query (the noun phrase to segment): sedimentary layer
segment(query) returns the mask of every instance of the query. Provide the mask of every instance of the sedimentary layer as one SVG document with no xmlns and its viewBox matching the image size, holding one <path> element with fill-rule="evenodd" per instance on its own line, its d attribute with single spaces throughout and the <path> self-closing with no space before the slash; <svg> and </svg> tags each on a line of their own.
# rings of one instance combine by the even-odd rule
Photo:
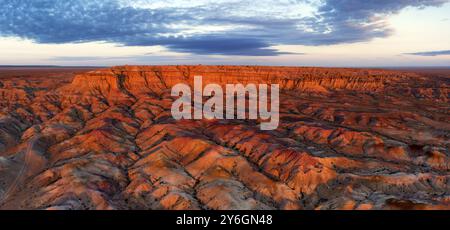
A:
<svg viewBox="0 0 450 230">
<path fill-rule="evenodd" d="M 243 66 L 121 66 L 57 78 L 12 76 L 0 79 L 0 207 L 4 209 L 349 209 L 450 209 L 450 151 L 449 78 L 388 70 Z M 256 120 L 174 120 L 169 112 L 175 98 L 170 95 L 171 87 L 179 83 L 193 84 L 194 76 L 203 76 L 203 84 L 280 84 L 280 127 L 273 131 L 261 131 Z"/>
</svg>

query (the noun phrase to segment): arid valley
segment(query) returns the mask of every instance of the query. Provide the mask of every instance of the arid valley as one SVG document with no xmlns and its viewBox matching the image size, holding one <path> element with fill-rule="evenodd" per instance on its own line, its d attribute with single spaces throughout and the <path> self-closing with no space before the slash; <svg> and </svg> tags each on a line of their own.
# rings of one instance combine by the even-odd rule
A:
<svg viewBox="0 0 450 230">
<path fill-rule="evenodd" d="M 121 210 L 236 210 L 389 209 L 450 209 L 450 69 L 408 69 L 396 70 L 298 67 L 231 66 L 200 66 L 121 66 L 109 68 L 1 67 L 0 75 L 0 209 L 33 209 L 66 210 L 74 209 Z M 191 84 L 196 75 L 202 75 L 205 82 L 218 84 L 237 83 L 257 83 L 280 84 L 280 126 L 272 131 L 260 131 L 257 121 L 243 120 L 174 120 L 170 112 L 173 99 L 170 93 L 171 87 L 180 82 Z"/>
</svg>

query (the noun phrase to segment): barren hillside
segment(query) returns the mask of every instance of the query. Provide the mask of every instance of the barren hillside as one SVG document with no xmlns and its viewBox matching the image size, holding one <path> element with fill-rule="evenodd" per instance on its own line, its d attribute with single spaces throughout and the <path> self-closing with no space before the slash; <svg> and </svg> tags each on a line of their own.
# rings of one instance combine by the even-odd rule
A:
<svg viewBox="0 0 450 230">
<path fill-rule="evenodd" d="M 450 78 L 398 71 L 353 69 L 235 66 L 126 66 L 91 71 L 73 76 L 69 74 L 57 74 L 52 77 L 35 75 L 3 74 L 0 78 L 0 208 L 11 209 L 450 209 Z M 260 131 L 257 121 L 229 120 L 193 120 L 175 121 L 169 112 L 174 98 L 170 96 L 171 87 L 178 83 L 192 84 L 195 75 L 202 75 L 204 84 L 251 83 L 280 84 L 281 113 L 280 126 L 276 131 Z"/>
</svg>

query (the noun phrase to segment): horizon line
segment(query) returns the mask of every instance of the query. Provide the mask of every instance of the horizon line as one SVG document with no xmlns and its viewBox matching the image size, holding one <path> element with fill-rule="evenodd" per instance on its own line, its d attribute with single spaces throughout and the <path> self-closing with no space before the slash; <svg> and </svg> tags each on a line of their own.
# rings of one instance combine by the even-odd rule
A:
<svg viewBox="0 0 450 230">
<path fill-rule="evenodd" d="M 151 64 L 147 65 L 143 64 L 134 64 L 112 65 L 52 65 L 36 65 L 30 64 L 32 65 L 0 65 L 0 68 L 108 68 L 122 66 L 259 66 L 290 67 L 306 67 L 329 68 L 348 68 L 363 69 L 370 68 L 381 69 L 379 68 L 386 69 L 391 69 L 414 68 L 419 68 L 428 69 L 439 68 L 450 69 L 450 65 L 444 66 L 446 65 L 430 66 L 409 65 L 395 66 L 327 66 L 321 66 L 285 65 L 274 65 L 242 64 L 182 64 Z"/>
</svg>

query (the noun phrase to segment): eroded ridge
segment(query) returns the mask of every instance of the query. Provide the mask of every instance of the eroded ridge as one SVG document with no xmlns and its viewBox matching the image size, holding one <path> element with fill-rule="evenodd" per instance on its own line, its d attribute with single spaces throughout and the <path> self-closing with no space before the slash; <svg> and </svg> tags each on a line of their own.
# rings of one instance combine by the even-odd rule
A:
<svg viewBox="0 0 450 230">
<path fill-rule="evenodd" d="M 450 151 L 449 78 L 396 71 L 353 69 L 236 66 L 124 66 L 92 71 L 72 77 L 50 78 L 32 78 L 20 76 L 0 79 L 0 207 L 4 209 L 450 209 Z M 170 88 L 177 83 L 193 84 L 194 76 L 202 75 L 204 83 L 232 84 L 264 83 L 281 85 L 280 127 L 274 131 L 261 131 L 255 121 L 233 120 L 211 120 L 175 121 L 170 114 L 171 105 L 174 100 L 170 95 Z"/>
</svg>

